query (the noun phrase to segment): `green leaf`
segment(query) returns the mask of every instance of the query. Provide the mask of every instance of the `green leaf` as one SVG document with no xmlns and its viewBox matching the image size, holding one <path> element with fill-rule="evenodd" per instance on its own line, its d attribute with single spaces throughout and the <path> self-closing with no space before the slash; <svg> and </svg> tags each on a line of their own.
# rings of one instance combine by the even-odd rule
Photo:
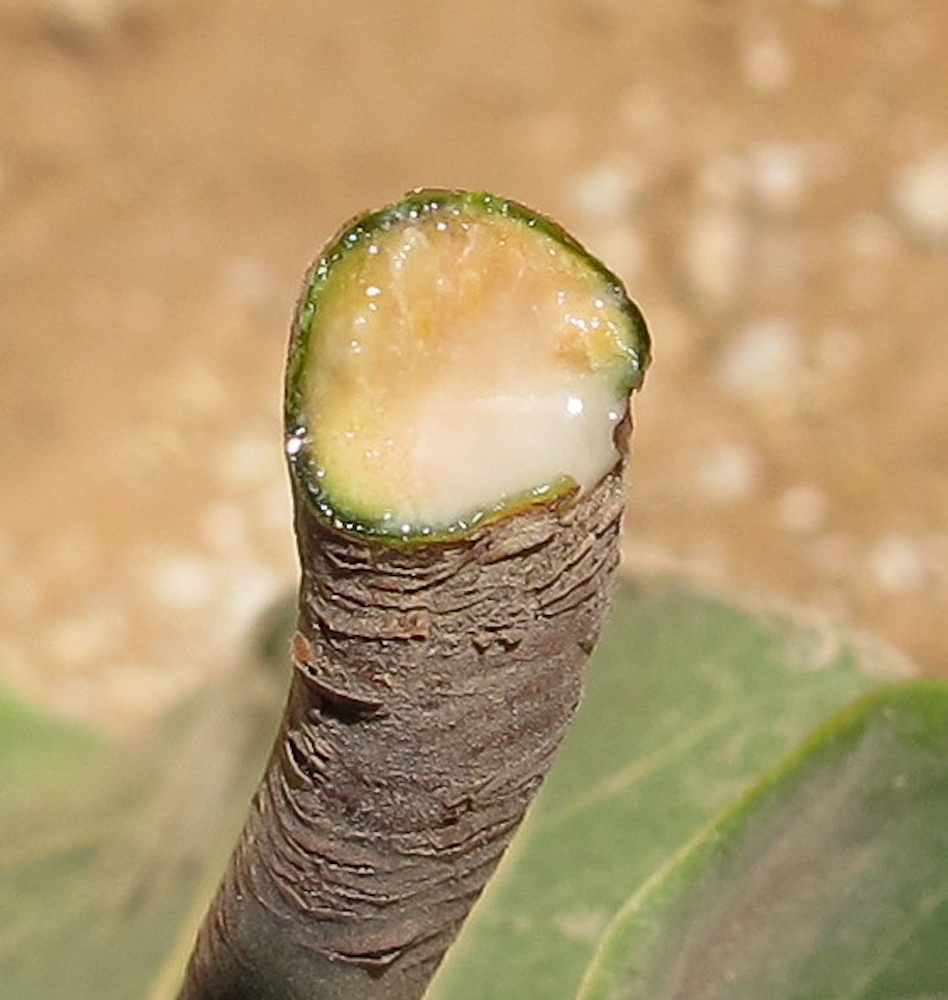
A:
<svg viewBox="0 0 948 1000">
<path fill-rule="evenodd" d="M 581 1000 L 712 1000 L 892 999 L 948 997 L 948 684 L 936 681 L 921 681 L 874 694 L 832 720 L 800 753 L 709 828 L 626 904 L 612 925 L 581 992 Z"/>
<path fill-rule="evenodd" d="M 531 815 L 430 993 L 431 1000 L 570 1000 L 603 928 L 635 890 L 669 862 L 708 820 L 771 768 L 816 724 L 894 671 L 896 656 L 832 627 L 765 609 L 737 606 L 673 584 L 621 587 L 611 622 L 595 655 L 586 702 Z M 279 682 L 263 674 L 258 659 L 231 672 L 169 719 L 158 736 L 137 747 L 120 746 L 50 718 L 0 694 L 0 993 L 23 1000 L 167 1000 L 173 996 L 194 932 L 230 847 L 273 736 L 285 674 L 286 624 L 273 622 L 264 658 L 278 663 Z M 911 939 L 906 962 L 924 939 Z"/>
<path fill-rule="evenodd" d="M 826 623 L 759 607 L 740 607 L 671 583 L 658 581 L 637 587 L 626 584 L 620 589 L 611 621 L 593 657 L 586 699 L 551 773 L 522 830 L 427 995 L 426 1000 L 567 1000 L 574 995 L 602 931 L 629 895 L 665 865 L 698 830 L 799 743 L 811 729 L 841 707 L 879 683 L 880 675 L 905 672 L 896 654 Z"/>
<path fill-rule="evenodd" d="M 173 996 L 194 932 L 237 831 L 279 715 L 278 695 L 251 664 L 231 674 L 231 684 L 195 698 L 166 721 L 160 734 L 143 746 L 118 745 L 44 714 L 0 689 L 0 996 L 26 1000 L 160 1000 Z"/>
</svg>

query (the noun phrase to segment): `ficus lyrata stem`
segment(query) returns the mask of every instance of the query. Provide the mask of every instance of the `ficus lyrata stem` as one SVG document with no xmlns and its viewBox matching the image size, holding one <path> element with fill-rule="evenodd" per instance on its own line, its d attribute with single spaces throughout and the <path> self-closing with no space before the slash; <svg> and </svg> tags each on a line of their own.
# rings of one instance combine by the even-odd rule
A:
<svg viewBox="0 0 948 1000">
<path fill-rule="evenodd" d="M 291 644 L 292 678 L 285 714 L 242 834 L 197 940 L 179 1000 L 416 1000 L 421 994 L 503 852 L 547 770 L 581 694 L 584 665 L 606 614 L 626 497 L 625 478 L 631 422 L 628 399 L 648 363 L 648 332 L 618 280 L 553 223 L 516 204 L 483 194 L 420 190 L 398 204 L 349 224 L 320 257 L 309 274 L 294 322 L 287 376 L 286 438 L 301 568 L 298 625 Z"/>
</svg>

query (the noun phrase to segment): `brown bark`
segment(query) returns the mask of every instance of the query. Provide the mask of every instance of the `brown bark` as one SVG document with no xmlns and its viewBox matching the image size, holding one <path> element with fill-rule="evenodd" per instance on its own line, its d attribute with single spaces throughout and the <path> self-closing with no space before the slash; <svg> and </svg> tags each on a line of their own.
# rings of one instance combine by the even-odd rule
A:
<svg viewBox="0 0 948 1000">
<path fill-rule="evenodd" d="M 302 567 L 298 630 L 293 642 L 293 679 L 281 731 L 226 876 L 201 931 L 180 1000 L 412 1000 L 419 997 L 512 836 L 547 769 L 581 695 L 583 669 L 607 609 L 625 500 L 624 461 L 589 494 L 523 510 L 456 542 L 400 545 L 338 532 L 316 514 L 296 481 L 296 527 Z"/>
</svg>

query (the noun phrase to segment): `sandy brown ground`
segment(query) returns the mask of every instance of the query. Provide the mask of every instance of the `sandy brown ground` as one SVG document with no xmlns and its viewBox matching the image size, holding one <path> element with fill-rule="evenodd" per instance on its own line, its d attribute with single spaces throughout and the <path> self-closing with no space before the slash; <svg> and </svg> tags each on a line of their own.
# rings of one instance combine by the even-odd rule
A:
<svg viewBox="0 0 948 1000">
<path fill-rule="evenodd" d="M 563 0 L 453 2 L 356 0 L 2 0 L 0 29 L 0 678 L 74 715 L 125 728 L 141 723 L 236 656 L 260 610 L 292 583 L 295 571 L 280 447 L 280 385 L 286 328 L 304 265 L 342 220 L 419 185 L 487 187 L 556 216 L 622 275 L 652 322 L 657 362 L 637 409 L 634 509 L 629 524 L 629 567 L 662 566 L 803 602 L 888 637 L 932 672 L 948 673 L 948 67 L 948 9 L 942 0 Z"/>
</svg>

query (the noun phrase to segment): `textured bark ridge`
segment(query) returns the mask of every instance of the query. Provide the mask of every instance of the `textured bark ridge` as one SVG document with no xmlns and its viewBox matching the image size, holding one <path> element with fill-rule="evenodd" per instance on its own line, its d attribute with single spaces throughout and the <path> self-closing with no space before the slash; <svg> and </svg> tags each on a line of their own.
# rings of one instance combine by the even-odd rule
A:
<svg viewBox="0 0 948 1000">
<path fill-rule="evenodd" d="M 399 545 L 339 532 L 317 514 L 295 480 L 297 533 L 303 570 L 298 628 L 292 644 L 294 673 L 284 721 L 240 841 L 199 938 L 181 1000 L 412 1000 L 419 997 L 506 847 L 546 771 L 580 697 L 585 661 L 598 636 L 609 599 L 625 499 L 624 460 L 592 492 L 535 505 L 455 542 Z"/>
</svg>

